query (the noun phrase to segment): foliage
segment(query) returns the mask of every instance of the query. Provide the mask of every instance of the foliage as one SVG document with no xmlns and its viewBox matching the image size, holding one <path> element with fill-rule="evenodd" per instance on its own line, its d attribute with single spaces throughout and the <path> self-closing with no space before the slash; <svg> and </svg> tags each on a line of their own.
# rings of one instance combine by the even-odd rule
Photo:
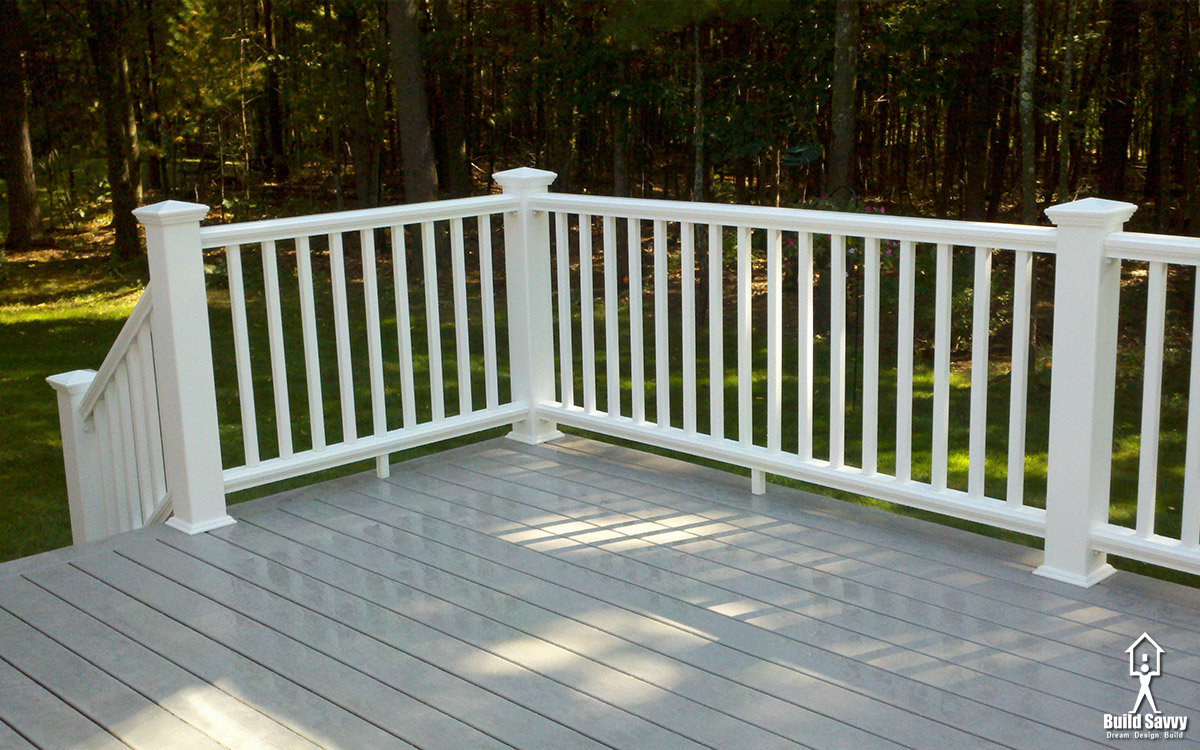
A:
<svg viewBox="0 0 1200 750">
<path fill-rule="evenodd" d="M 821 1 L 703 0 L 572 2 L 568 0 L 447 0 L 422 4 L 423 49 L 439 171 L 449 174 L 460 162 L 479 192 L 492 169 L 529 163 L 559 171 L 563 185 L 611 193 L 618 151 L 623 153 L 633 194 L 687 196 L 696 153 L 702 153 L 707 194 L 722 200 L 792 204 L 811 201 L 826 169 L 821 156 L 830 140 L 833 3 Z M 278 213 L 286 204 L 335 209 L 357 200 L 354 169 L 377 168 L 386 201 L 403 196 L 386 16 L 382 4 L 307 0 L 140 0 L 129 5 L 126 38 L 144 161 L 162 164 L 163 185 L 147 184 L 154 196 L 184 198 L 217 206 L 221 217 L 242 218 Z M 1019 0 L 864 0 L 858 69 L 859 119 L 856 193 L 904 214 L 1004 218 L 1018 215 L 1018 128 L 1014 127 L 1021 13 Z M 1194 4 L 1180 2 L 1141 14 L 1130 68 L 1137 72 L 1130 143 L 1128 194 L 1104 196 L 1149 204 L 1135 219 L 1160 230 L 1195 231 L 1200 220 L 1200 188 L 1187 176 L 1199 166 L 1200 26 Z M 29 29 L 31 127 L 48 216 L 57 227 L 75 227 L 99 211 L 103 147 L 84 15 L 73 2 L 19 0 Z M 1039 4 L 1036 85 L 1039 202 L 1049 204 L 1061 182 L 1071 196 L 1092 192 L 1100 170 L 1101 111 L 1108 98 L 1105 36 L 1114 1 L 1074 2 L 1074 31 L 1068 41 L 1066 4 Z M 277 125 L 283 134 L 287 181 L 272 175 L 267 134 Z M 351 158 L 352 145 L 365 139 L 379 152 L 378 167 Z M 1182 53 L 1167 61 L 1153 40 L 1164 35 Z M 692 148 L 701 114 L 703 151 Z M 694 97 L 697 70 L 703 75 L 699 108 Z M 282 105 L 273 113 L 268 103 L 275 88 Z M 1063 65 L 1070 42 L 1073 67 Z"/>
</svg>

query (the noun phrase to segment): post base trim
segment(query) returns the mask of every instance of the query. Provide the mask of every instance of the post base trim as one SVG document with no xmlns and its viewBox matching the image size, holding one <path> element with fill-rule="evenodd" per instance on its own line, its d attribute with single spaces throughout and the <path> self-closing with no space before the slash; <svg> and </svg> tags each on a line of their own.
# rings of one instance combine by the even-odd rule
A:
<svg viewBox="0 0 1200 750">
<path fill-rule="evenodd" d="M 539 432 L 532 434 L 515 429 L 506 435 L 507 438 L 528 445 L 537 445 L 557 439 L 566 436 L 561 431 L 554 429 Z"/>
<path fill-rule="evenodd" d="M 181 531 L 189 535 L 193 535 L 213 530 L 219 528 L 235 524 L 236 520 L 228 515 L 226 515 L 215 519 L 194 524 L 186 522 L 177 517 L 173 517 L 165 521 L 166 525 Z"/>
<path fill-rule="evenodd" d="M 1110 564 L 1104 563 L 1085 575 L 1079 574 L 1048 566 L 1043 564 L 1033 571 L 1034 575 L 1082 587 L 1089 588 L 1115 574 L 1117 570 Z"/>
</svg>

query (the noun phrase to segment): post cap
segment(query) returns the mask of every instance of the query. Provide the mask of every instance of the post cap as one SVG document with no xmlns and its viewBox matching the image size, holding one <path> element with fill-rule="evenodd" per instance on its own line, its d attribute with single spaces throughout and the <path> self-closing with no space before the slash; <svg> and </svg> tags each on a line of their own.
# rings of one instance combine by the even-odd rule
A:
<svg viewBox="0 0 1200 750">
<path fill-rule="evenodd" d="M 143 226 L 155 226 L 159 227 L 199 221 L 205 217 L 209 211 L 209 207 L 205 205 L 172 200 L 162 202 L 138 208 L 132 212 Z"/>
<path fill-rule="evenodd" d="M 493 174 L 493 178 L 505 192 L 516 191 L 545 191 L 558 175 L 554 172 L 525 167 L 498 172 Z"/>
<path fill-rule="evenodd" d="M 1114 231 L 1127 221 L 1137 209 L 1136 204 L 1091 197 L 1049 207 L 1045 211 L 1048 218 L 1055 224 L 1061 226 L 1104 227 Z"/>
<path fill-rule="evenodd" d="M 84 392 L 90 387 L 96 375 L 96 371 L 88 369 L 82 369 L 53 375 L 46 378 L 46 382 L 57 391 L 71 395 Z"/>
</svg>

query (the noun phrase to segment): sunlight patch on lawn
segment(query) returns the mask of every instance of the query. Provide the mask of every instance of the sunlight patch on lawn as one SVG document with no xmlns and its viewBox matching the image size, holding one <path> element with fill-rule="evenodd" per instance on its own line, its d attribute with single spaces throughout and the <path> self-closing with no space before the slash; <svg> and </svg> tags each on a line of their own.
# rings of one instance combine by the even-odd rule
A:
<svg viewBox="0 0 1200 750">
<path fill-rule="evenodd" d="M 64 320 L 121 320 L 128 317 L 142 292 L 140 287 L 135 286 L 109 291 L 92 293 L 30 305 L 22 304 L 0 305 L 0 324 L 9 325 L 25 323 L 48 322 Z"/>
</svg>

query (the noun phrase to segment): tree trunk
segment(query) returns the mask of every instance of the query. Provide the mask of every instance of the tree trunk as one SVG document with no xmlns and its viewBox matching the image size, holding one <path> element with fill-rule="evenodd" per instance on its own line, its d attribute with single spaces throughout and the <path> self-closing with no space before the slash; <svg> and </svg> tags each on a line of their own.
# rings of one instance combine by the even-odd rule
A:
<svg viewBox="0 0 1200 750">
<path fill-rule="evenodd" d="M 435 200 L 438 192 L 438 182 L 431 135 L 429 112 L 421 54 L 416 0 L 389 0 L 390 53 L 396 90 L 397 110 L 400 121 L 401 149 L 404 174 L 405 200 L 410 203 Z"/>
<path fill-rule="evenodd" d="M 1139 50 L 1137 42 L 1139 6 L 1136 0 L 1112 0 L 1109 9 L 1109 21 L 1106 36 L 1107 79 L 1106 96 L 1100 115 L 1101 137 L 1099 159 L 1099 187 L 1102 198 L 1123 199 L 1126 195 L 1126 176 L 1128 165 L 1128 152 L 1132 127 L 1135 79 L 1141 69 L 1136 56 Z"/>
<path fill-rule="evenodd" d="M 1195 97 L 1185 97 L 1178 108 L 1177 119 L 1180 124 L 1179 151 L 1177 162 L 1180 170 L 1177 182 L 1182 191 L 1182 219 L 1177 225 L 1182 233 L 1194 235 L 1200 232 L 1200 185 L 1194 177 L 1200 169 L 1200 106 Z M 1181 10 L 1187 35 L 1184 46 L 1186 58 L 1195 61 L 1200 55 L 1200 13 L 1194 4 L 1181 4 Z M 1200 70 L 1194 63 L 1178 72 L 1179 86 L 1186 91 L 1200 91 Z"/>
<path fill-rule="evenodd" d="M 1068 202 L 1071 155 L 1071 126 L 1073 117 L 1072 104 L 1072 84 L 1074 65 L 1076 11 L 1075 0 L 1066 0 L 1066 22 L 1064 60 L 1060 93 L 1060 117 L 1058 147 L 1059 169 L 1058 177 L 1057 202 L 1062 203 Z"/>
<path fill-rule="evenodd" d="M 986 195 L 986 219 L 995 220 L 999 213 L 1001 202 L 1008 186 L 1008 175 L 1006 169 L 1010 153 L 1013 103 L 1009 100 L 998 103 L 994 134 L 989 139 L 989 168 Z"/>
<path fill-rule="evenodd" d="M 961 121 L 964 127 L 962 160 L 963 168 L 963 199 L 962 210 L 964 218 L 971 220 L 984 220 L 987 214 L 986 197 L 987 174 L 989 165 L 988 152 L 990 139 L 993 129 L 989 120 L 991 103 L 978 88 L 966 94 L 966 113 Z"/>
<path fill-rule="evenodd" d="M 1171 59 L 1175 58 L 1174 50 L 1178 49 L 1178 40 L 1173 32 L 1177 21 L 1170 16 L 1171 7 L 1158 8 L 1153 20 L 1153 35 L 1158 42 L 1149 53 L 1151 57 L 1149 81 L 1150 123 L 1146 176 L 1142 192 L 1143 202 L 1150 202 L 1154 205 L 1155 231 L 1163 232 L 1166 224 L 1166 187 L 1169 177 L 1166 171 L 1166 154 L 1171 146 L 1164 142 L 1170 127 L 1171 114 L 1172 72 L 1167 63 L 1167 51 L 1171 50 Z"/>
<path fill-rule="evenodd" d="M 853 188 L 854 176 L 855 128 L 856 110 L 856 71 L 857 53 L 860 25 L 860 8 L 858 0 L 837 0 L 835 12 L 834 65 L 832 84 L 830 157 L 825 192 L 832 197 L 835 191 L 841 188 Z"/>
<path fill-rule="evenodd" d="M 437 85 L 434 89 L 437 151 L 437 159 L 442 197 L 449 198 L 469 195 L 471 178 L 467 142 L 467 131 L 470 59 L 467 53 L 455 45 L 441 58 L 441 64 L 435 67 Z M 434 15 L 434 25 L 439 33 L 462 41 L 464 46 L 469 46 L 464 25 L 460 18 L 462 12 L 458 3 L 443 0 L 431 5 Z"/>
<path fill-rule="evenodd" d="M 693 26 L 694 89 L 693 96 L 693 175 L 691 195 L 693 201 L 702 201 L 704 197 L 705 171 L 703 89 L 703 69 L 700 46 L 700 25 L 698 21 Z"/>
<path fill-rule="evenodd" d="M 1037 205 L 1035 159 L 1035 138 L 1033 97 L 1035 56 L 1036 48 L 1034 0 L 1022 0 L 1022 36 L 1019 90 L 1019 100 L 1021 149 L 1022 222 L 1026 224 L 1032 224 L 1036 222 Z"/>
<path fill-rule="evenodd" d="M 3 140 L 3 149 L 9 220 L 9 230 L 5 245 L 11 249 L 27 247 L 42 239 L 42 226 L 29 132 L 26 71 L 22 48 L 25 42 L 24 29 L 18 5 L 14 2 L 0 2 L 0 27 L 5 31 L 0 36 L 0 136 Z"/>
<path fill-rule="evenodd" d="M 263 122 L 264 147 L 262 157 L 269 174 L 277 181 L 287 178 L 289 172 L 284 143 L 284 130 L 279 71 L 280 63 L 276 46 L 275 21 L 273 10 L 273 0 L 262 0 L 262 25 L 264 48 L 266 58 L 264 92 Z"/>
<path fill-rule="evenodd" d="M 379 129 L 374 111 L 370 104 L 370 95 L 367 84 L 368 68 L 365 57 L 364 47 L 369 43 L 363 38 L 360 6 L 347 2 L 341 7 L 340 20 L 341 47 L 346 56 L 343 92 L 343 106 L 350 115 L 350 150 L 354 173 L 357 203 L 360 208 L 374 207 L 378 201 L 378 163 L 380 148 Z"/>
<path fill-rule="evenodd" d="M 613 107 L 614 111 L 612 115 L 613 129 L 613 187 L 614 195 L 620 197 L 628 197 L 630 193 L 628 167 L 628 154 L 629 150 L 628 133 L 629 108 L 622 98 L 618 98 Z M 618 66 L 618 85 L 624 85 L 624 63 L 620 62 Z"/>
<path fill-rule="evenodd" d="M 163 3 L 157 0 L 146 0 L 142 6 L 147 47 L 142 68 L 143 75 L 141 85 L 141 105 L 143 130 L 148 147 L 144 156 L 147 165 L 146 186 L 149 190 L 160 195 L 166 192 L 168 185 L 167 163 L 165 153 L 158 78 L 159 56 L 162 35 L 161 22 L 165 10 Z"/>
<path fill-rule="evenodd" d="M 107 153 L 106 157 L 115 235 L 114 255 L 121 258 L 130 258 L 141 252 L 137 223 L 131 212 L 140 202 L 139 158 L 136 140 L 137 136 L 129 87 L 128 67 L 124 37 L 122 8 L 104 0 L 89 0 L 87 9 L 91 33 L 88 42 L 96 74 L 97 91 L 101 102 Z"/>
</svg>

